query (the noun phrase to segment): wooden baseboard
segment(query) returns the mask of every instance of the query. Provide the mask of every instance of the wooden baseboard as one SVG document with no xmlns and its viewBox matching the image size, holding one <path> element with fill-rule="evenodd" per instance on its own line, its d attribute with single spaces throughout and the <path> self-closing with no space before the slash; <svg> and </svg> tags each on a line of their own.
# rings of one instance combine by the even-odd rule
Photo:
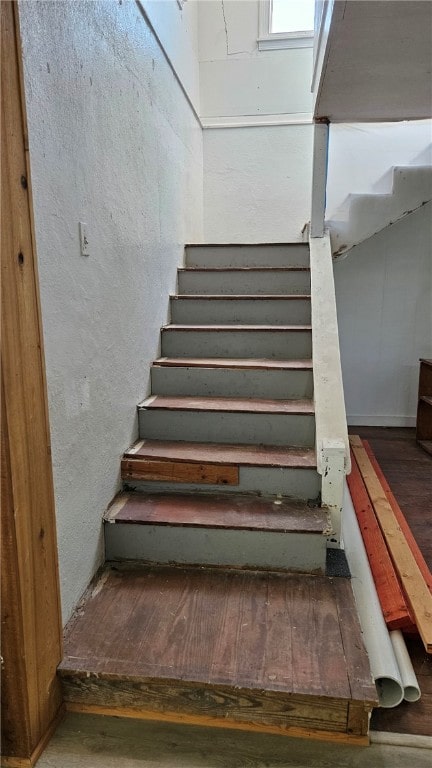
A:
<svg viewBox="0 0 432 768">
<path fill-rule="evenodd" d="M 0 768 L 33 768 L 48 744 L 57 728 L 66 715 L 66 707 L 62 704 L 55 717 L 42 737 L 30 756 L 26 757 L 0 756 Z"/>
<path fill-rule="evenodd" d="M 210 727 L 257 732 L 288 736 L 292 738 L 302 738 L 313 740 L 329 741 L 329 742 L 362 746 L 369 746 L 369 735 L 362 736 L 345 733 L 328 731 L 322 731 L 297 727 L 288 727 L 276 726 L 253 723 L 244 723 L 231 720 L 205 716 L 192 715 L 175 712 L 157 712 L 125 707 L 109 707 L 97 705 L 88 705 L 66 701 L 66 711 L 78 713 L 154 721 L 195 726 Z"/>
</svg>

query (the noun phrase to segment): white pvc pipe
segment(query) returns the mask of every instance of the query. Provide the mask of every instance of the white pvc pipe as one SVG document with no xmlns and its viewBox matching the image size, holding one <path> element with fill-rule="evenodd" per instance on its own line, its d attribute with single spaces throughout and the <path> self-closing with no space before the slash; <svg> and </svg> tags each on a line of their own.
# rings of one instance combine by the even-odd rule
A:
<svg viewBox="0 0 432 768">
<path fill-rule="evenodd" d="M 407 650 L 404 638 L 400 630 L 395 630 L 390 632 L 390 637 L 396 659 L 401 675 L 402 682 L 404 690 L 404 699 L 408 702 L 414 702 L 419 700 L 421 696 L 419 686 L 410 657 Z"/>
<path fill-rule="evenodd" d="M 379 705 L 384 708 L 394 707 L 401 703 L 404 697 L 404 687 L 390 637 L 383 616 L 359 526 L 347 484 L 345 479 L 344 485 L 343 516 L 343 536 L 346 555 L 352 578 L 352 585 L 369 660 L 378 695 Z"/>
<path fill-rule="evenodd" d="M 393 746 L 398 746 L 408 748 L 414 748 L 432 750 L 432 737 L 413 734 L 398 733 L 374 731 L 370 731 L 370 742 L 374 744 L 379 744 Z"/>
</svg>

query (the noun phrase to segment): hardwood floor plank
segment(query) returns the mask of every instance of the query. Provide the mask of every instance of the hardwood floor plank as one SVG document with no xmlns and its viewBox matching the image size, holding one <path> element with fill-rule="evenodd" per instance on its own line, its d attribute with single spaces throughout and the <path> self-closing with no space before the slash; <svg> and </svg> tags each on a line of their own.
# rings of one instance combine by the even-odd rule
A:
<svg viewBox="0 0 432 768">
<path fill-rule="evenodd" d="M 254 530 L 311 532 L 321 533 L 326 525 L 326 517 L 324 512 L 318 508 L 311 508 L 299 501 L 287 501 L 268 499 L 238 494 L 231 495 L 152 494 L 124 493 L 117 497 L 105 515 L 105 521 L 117 524 L 129 524 L 191 525 L 201 527 L 215 527 Z"/>
<path fill-rule="evenodd" d="M 335 591 L 341 588 L 342 580 L 330 581 L 324 577 L 305 576 L 212 569 L 156 567 L 106 570 L 92 588 L 68 629 L 65 640 L 65 658 L 61 665 L 61 671 L 73 670 L 106 676 L 124 676 L 128 679 L 146 680 L 160 678 L 186 680 L 214 685 L 230 684 L 250 689 L 261 688 L 298 694 L 350 698 L 350 687 L 343 664 L 344 646 L 341 637 Z M 344 598 L 353 606 L 353 596 L 345 591 Z M 322 637 L 326 638 L 326 653 L 322 653 Z"/>
<path fill-rule="evenodd" d="M 292 370 L 312 370 L 312 359 L 298 360 L 275 360 L 268 358 L 255 359 L 251 358 L 230 358 L 226 359 L 222 358 L 176 358 L 160 357 L 153 362 L 155 366 L 193 367 L 228 368 L 249 369 L 269 369 Z"/>
<path fill-rule="evenodd" d="M 347 668 L 347 672 L 352 698 L 356 700 L 361 700 L 369 689 L 370 700 L 377 702 L 376 691 L 367 657 L 364 651 L 364 646 L 358 623 L 357 617 L 350 608 L 351 597 L 352 593 L 350 582 L 344 579 L 338 579 L 335 591 L 335 596 L 344 651 Z"/>
<path fill-rule="evenodd" d="M 350 442 L 378 520 L 408 602 L 411 612 L 428 653 L 432 653 L 432 597 L 389 503 L 359 437 L 351 435 Z"/>
</svg>

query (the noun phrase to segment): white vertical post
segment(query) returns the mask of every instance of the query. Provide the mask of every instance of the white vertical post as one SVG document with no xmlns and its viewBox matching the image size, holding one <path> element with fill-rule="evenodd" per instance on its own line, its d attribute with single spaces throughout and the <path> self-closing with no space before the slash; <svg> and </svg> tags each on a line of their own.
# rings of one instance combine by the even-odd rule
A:
<svg viewBox="0 0 432 768">
<path fill-rule="evenodd" d="M 323 237 L 325 224 L 326 191 L 327 175 L 328 140 L 329 136 L 329 125 L 326 120 L 325 122 L 316 122 L 314 126 L 313 149 L 312 190 L 311 215 L 311 222 L 310 237 L 317 238 Z"/>
<path fill-rule="evenodd" d="M 322 476 L 321 499 L 322 507 L 328 511 L 327 547 L 331 548 L 341 548 L 342 543 L 341 538 L 341 524 L 343 500 L 343 492 L 345 473 L 345 444 L 343 440 L 337 439 L 323 439 L 319 449 L 321 450 L 322 470 Z"/>
</svg>

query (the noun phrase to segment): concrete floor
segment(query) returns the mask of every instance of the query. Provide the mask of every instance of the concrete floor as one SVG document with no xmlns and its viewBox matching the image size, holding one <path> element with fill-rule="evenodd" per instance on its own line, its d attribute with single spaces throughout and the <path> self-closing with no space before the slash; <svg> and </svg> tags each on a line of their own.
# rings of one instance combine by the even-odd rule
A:
<svg viewBox="0 0 432 768">
<path fill-rule="evenodd" d="M 78 714 L 68 714 L 60 726 L 45 752 L 37 763 L 37 768 L 404 768 L 431 768 L 432 754 L 429 749 L 389 746 L 374 744 L 370 748 L 353 747 L 244 732 L 183 726 Z"/>
</svg>

